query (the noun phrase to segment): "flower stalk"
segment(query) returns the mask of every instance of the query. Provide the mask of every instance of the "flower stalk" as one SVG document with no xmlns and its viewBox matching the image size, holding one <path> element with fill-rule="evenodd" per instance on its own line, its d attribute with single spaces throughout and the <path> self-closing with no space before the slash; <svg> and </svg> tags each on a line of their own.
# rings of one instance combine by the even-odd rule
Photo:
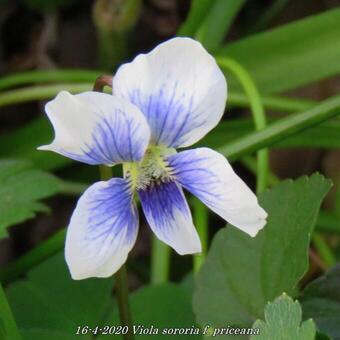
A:
<svg viewBox="0 0 340 340">
<path fill-rule="evenodd" d="M 193 262 L 193 267 L 194 273 L 198 272 L 205 258 L 208 245 L 208 212 L 204 204 L 200 202 L 197 198 L 194 198 L 192 202 L 193 210 L 194 223 L 196 227 L 201 241 L 202 247 L 202 253 L 200 254 L 194 255 Z"/>
<path fill-rule="evenodd" d="M 162 242 L 155 236 L 153 236 L 152 239 L 151 263 L 151 284 L 159 284 L 167 282 L 169 280 L 170 264 L 170 256 L 171 254 L 170 249 L 167 245 Z"/>
</svg>

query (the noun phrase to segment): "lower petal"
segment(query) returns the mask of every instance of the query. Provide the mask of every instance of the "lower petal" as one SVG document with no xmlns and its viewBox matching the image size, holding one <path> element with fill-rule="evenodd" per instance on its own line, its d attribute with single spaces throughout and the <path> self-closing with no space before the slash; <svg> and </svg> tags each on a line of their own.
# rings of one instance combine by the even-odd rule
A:
<svg viewBox="0 0 340 340">
<path fill-rule="evenodd" d="M 168 158 L 169 165 L 173 170 L 173 174 L 181 185 L 207 205 L 211 209 L 225 220 L 252 236 L 255 236 L 259 230 L 263 228 L 266 223 L 267 213 L 260 206 L 255 195 L 233 170 L 231 166 L 223 155 L 208 148 L 198 148 L 193 150 L 183 151 Z"/>
<path fill-rule="evenodd" d="M 196 230 L 194 226 L 188 205 L 182 190 L 178 184 L 174 182 L 165 182 L 167 183 L 154 184 L 144 190 L 139 191 L 142 207 L 149 225 L 158 238 L 176 250 L 181 255 L 201 252 L 201 244 Z"/>
<path fill-rule="evenodd" d="M 79 200 L 71 218 L 70 224 L 67 231 L 65 251 L 66 261 L 69 267 L 73 279 L 83 279 L 91 277 L 106 277 L 110 276 L 114 273 L 123 265 L 127 258 L 128 254 L 135 242 L 138 230 L 138 212 L 132 200 L 132 194 L 128 181 L 120 178 L 114 178 L 108 181 L 97 182 L 86 190 Z"/>
</svg>

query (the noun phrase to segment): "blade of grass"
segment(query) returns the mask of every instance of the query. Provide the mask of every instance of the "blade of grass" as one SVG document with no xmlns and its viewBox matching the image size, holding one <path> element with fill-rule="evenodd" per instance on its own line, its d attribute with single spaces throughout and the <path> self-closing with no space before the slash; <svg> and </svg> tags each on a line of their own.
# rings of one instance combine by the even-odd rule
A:
<svg viewBox="0 0 340 340">
<path fill-rule="evenodd" d="M 236 60 L 246 68 L 256 83 L 262 95 L 283 92 L 315 82 L 328 77 L 338 75 L 340 71 L 339 55 L 340 51 L 340 42 L 338 38 L 340 34 L 340 9 L 337 8 L 290 23 L 268 31 L 259 33 L 231 43 L 227 44 L 216 52 L 216 56 L 225 56 Z M 228 86 L 233 92 L 239 88 L 236 79 L 230 78 Z"/>
<path fill-rule="evenodd" d="M 335 96 L 322 102 L 311 109 L 300 113 L 295 114 L 279 120 L 266 127 L 265 129 L 251 133 L 244 137 L 238 139 L 233 142 L 221 147 L 219 151 L 233 161 L 241 157 L 271 145 L 289 136 L 297 133 L 309 127 L 313 126 L 340 114 L 340 96 Z"/>
<path fill-rule="evenodd" d="M 4 339 L 2 336 L 2 339 L 7 340 L 18 340 L 22 339 L 20 334 L 13 315 L 7 300 L 5 293 L 1 284 L 0 285 L 0 321 L 2 321 L 0 325 L 0 331 L 3 325 L 4 335 Z"/>
<path fill-rule="evenodd" d="M 31 268 L 39 264 L 48 258 L 52 256 L 61 250 L 64 246 L 66 233 L 66 229 L 61 229 L 48 239 L 40 243 L 34 248 L 14 261 L 14 262 L 1 269 L 0 274 L 0 281 L 5 284 L 13 281 L 22 275 L 26 272 Z"/>
<path fill-rule="evenodd" d="M 75 69 L 77 70 L 64 69 L 60 69 L 58 70 L 53 70 L 43 71 L 39 70 L 29 71 L 7 75 L 0 78 L 0 89 L 1 91 L 12 87 L 25 85 L 29 84 L 48 83 L 53 83 L 58 82 L 65 83 L 72 82 L 76 83 L 87 82 L 93 82 L 99 75 L 104 72 L 99 71 L 85 70 Z"/>
<path fill-rule="evenodd" d="M 213 1 L 209 0 L 191 0 L 191 6 L 187 18 L 179 29 L 176 35 L 183 36 L 187 36 L 194 37 L 195 34 L 202 21 L 203 21 L 207 13 L 213 5 Z"/>
<path fill-rule="evenodd" d="M 67 84 L 49 85 L 35 86 L 14 90 L 3 92 L 0 95 L 0 107 L 12 104 L 16 104 L 36 100 L 41 100 L 50 98 L 54 96 L 59 92 L 64 90 L 73 93 L 77 93 L 92 90 L 92 84 L 88 83 L 82 83 L 80 84 Z"/>
<path fill-rule="evenodd" d="M 223 41 L 232 24 L 234 19 L 242 8 L 246 1 L 247 0 L 215 0 L 211 2 L 214 4 L 211 6 L 209 12 L 205 16 L 203 20 L 199 26 L 195 34 L 195 38 L 201 42 L 209 51 L 213 51 L 217 49 Z"/>
</svg>

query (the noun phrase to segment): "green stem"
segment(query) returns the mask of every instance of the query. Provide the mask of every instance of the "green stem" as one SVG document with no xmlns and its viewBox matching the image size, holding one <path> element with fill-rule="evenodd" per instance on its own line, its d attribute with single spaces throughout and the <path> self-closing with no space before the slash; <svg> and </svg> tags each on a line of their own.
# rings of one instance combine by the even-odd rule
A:
<svg viewBox="0 0 340 340">
<path fill-rule="evenodd" d="M 0 89 L 1 91 L 12 87 L 25 85 L 29 84 L 48 83 L 60 82 L 65 83 L 72 82 L 76 83 L 89 82 L 94 82 L 98 75 L 104 73 L 100 71 L 86 70 L 75 70 L 61 69 L 59 70 L 51 70 L 45 71 L 37 70 L 20 73 L 11 74 L 0 78 Z"/>
<path fill-rule="evenodd" d="M 208 244 L 208 212 L 206 207 L 196 198 L 194 198 L 192 203 L 193 205 L 193 211 L 194 223 L 201 241 L 202 249 L 202 253 L 200 254 L 194 255 L 193 262 L 193 268 L 195 273 L 197 273 L 201 266 L 205 258 Z"/>
<path fill-rule="evenodd" d="M 313 244 L 319 255 L 321 259 L 328 269 L 336 264 L 336 259 L 333 254 L 331 249 L 321 234 L 317 232 L 313 232 L 312 238 Z"/>
<path fill-rule="evenodd" d="M 118 303 L 121 324 L 123 327 L 126 326 L 128 327 L 128 333 L 122 336 L 126 340 L 134 340 L 133 332 L 132 321 L 131 317 L 129 299 L 128 284 L 128 280 L 126 266 L 124 263 L 114 276 L 115 276 L 115 281 L 116 295 Z M 112 178 L 112 169 L 113 168 L 101 165 L 99 166 L 100 176 L 102 180 L 106 181 Z"/>
<path fill-rule="evenodd" d="M 78 93 L 92 90 L 92 83 L 82 83 L 78 84 L 74 83 L 65 83 L 60 84 L 32 86 L 20 89 L 11 90 L 0 93 L 0 107 L 3 106 L 39 100 L 43 100 L 50 99 L 63 90 L 73 93 Z M 262 98 L 262 101 L 265 108 L 277 111 L 291 113 L 306 110 L 317 104 L 317 102 L 305 99 L 292 98 L 277 96 L 267 96 Z M 249 107 L 250 103 L 248 96 L 242 93 L 236 92 L 229 92 L 228 97 L 228 102 L 229 106 L 244 107 Z"/>
<path fill-rule="evenodd" d="M 115 273 L 115 285 L 118 305 L 121 324 L 123 327 L 126 326 L 128 327 L 128 332 L 122 337 L 126 340 L 134 340 L 132 320 L 129 303 L 129 299 L 128 282 L 127 272 L 125 264 Z"/>
<path fill-rule="evenodd" d="M 264 108 L 259 91 L 258 91 L 254 82 L 248 72 L 238 63 L 236 61 L 229 58 L 218 58 L 217 62 L 221 67 L 229 70 L 237 77 L 250 101 L 250 107 L 252 114 L 256 130 L 260 130 L 266 127 L 266 118 Z M 267 185 L 267 181 L 269 166 L 269 154 L 267 149 L 262 149 L 257 152 L 257 194 L 265 189 Z"/>
<path fill-rule="evenodd" d="M 155 284 L 166 283 L 169 279 L 170 266 L 171 252 L 170 248 L 166 244 L 159 240 L 156 236 L 152 236 L 151 262 L 151 283 Z"/>
<path fill-rule="evenodd" d="M 30 269 L 41 263 L 41 262 L 59 252 L 63 248 L 65 241 L 66 229 L 61 229 L 48 239 L 40 243 L 31 250 L 16 260 L 12 263 L 8 265 L 0 271 L 0 281 L 6 284 L 13 281 L 25 273 Z"/>
<path fill-rule="evenodd" d="M 9 305 L 4 291 L 2 286 L 0 283 L 0 321 L 2 321 L 2 325 L 4 329 L 4 337 L 0 337 L 3 339 L 8 340 L 17 340 L 21 339 L 21 336 L 17 327 L 16 323 Z"/>
<path fill-rule="evenodd" d="M 218 151 L 225 155 L 232 161 L 271 145 L 289 136 L 297 133 L 307 128 L 318 124 L 324 121 L 340 114 L 340 96 L 334 96 L 322 102 L 311 109 L 304 112 L 298 113 L 281 119 L 273 123 L 262 130 L 251 133 L 221 147 Z"/>
</svg>

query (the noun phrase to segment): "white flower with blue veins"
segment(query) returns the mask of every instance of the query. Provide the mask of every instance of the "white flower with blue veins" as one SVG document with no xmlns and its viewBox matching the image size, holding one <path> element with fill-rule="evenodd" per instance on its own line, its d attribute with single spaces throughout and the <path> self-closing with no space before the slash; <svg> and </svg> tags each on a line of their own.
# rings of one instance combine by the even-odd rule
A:
<svg viewBox="0 0 340 340">
<path fill-rule="evenodd" d="M 113 95 L 95 92 L 87 92 L 75 95 L 63 91 L 46 105 L 46 112 L 55 130 L 55 137 L 51 145 L 41 146 L 39 150 L 50 150 L 78 161 L 93 165 L 109 165 L 123 164 L 124 177 L 97 182 L 88 188 L 80 198 L 71 218 L 66 237 L 65 256 L 73 279 L 84 279 L 90 277 L 108 277 L 117 271 L 124 263 L 136 240 L 139 222 L 137 210 L 133 195 L 138 194 L 146 218 L 151 228 L 158 238 L 183 255 L 201 252 L 201 245 L 182 187 L 197 197 L 212 210 L 232 225 L 253 236 L 265 225 L 267 214 L 259 205 L 256 196 L 236 174 L 224 156 L 208 148 L 199 148 L 178 152 L 174 148 L 188 147 L 199 140 L 218 124 L 223 114 L 227 97 L 227 86 L 225 78 L 212 56 L 197 42 L 188 38 L 175 38 L 161 44 L 147 54 L 140 54 L 130 63 L 122 65 L 114 76 L 112 85 Z"/>
</svg>

